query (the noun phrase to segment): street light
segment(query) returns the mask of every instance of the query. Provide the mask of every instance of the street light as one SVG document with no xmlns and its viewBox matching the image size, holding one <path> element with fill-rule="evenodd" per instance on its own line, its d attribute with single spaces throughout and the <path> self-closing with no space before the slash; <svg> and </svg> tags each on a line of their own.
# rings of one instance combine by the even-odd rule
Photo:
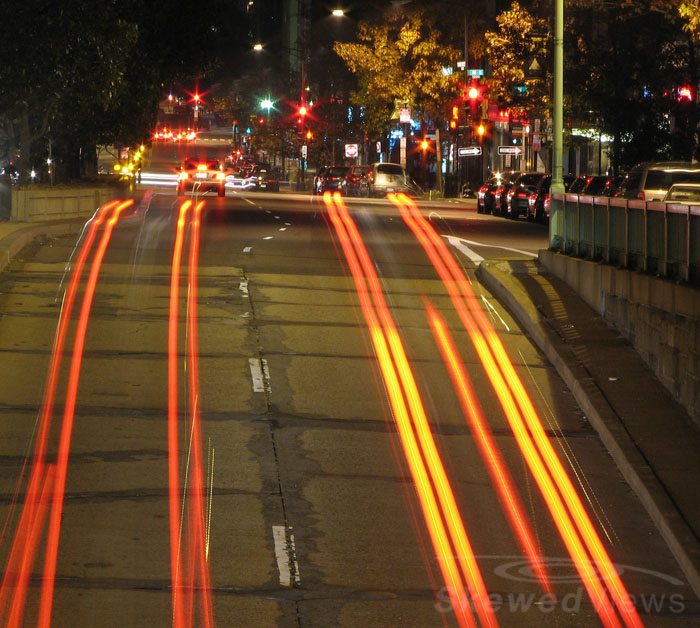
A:
<svg viewBox="0 0 700 628">
<path fill-rule="evenodd" d="M 256 51 L 262 51 L 263 49 L 263 45 L 260 43 L 256 43 L 255 45 L 254 43 L 253 50 Z"/>
<path fill-rule="evenodd" d="M 342 9 L 334 9 L 331 13 L 333 16 L 338 17 L 342 17 L 345 15 L 345 11 Z"/>
</svg>

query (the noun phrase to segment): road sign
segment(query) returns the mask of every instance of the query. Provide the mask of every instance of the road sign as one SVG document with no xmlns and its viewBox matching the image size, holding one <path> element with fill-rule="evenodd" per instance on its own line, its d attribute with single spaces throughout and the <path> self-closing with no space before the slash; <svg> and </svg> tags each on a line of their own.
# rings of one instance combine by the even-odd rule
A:
<svg viewBox="0 0 700 628">
<path fill-rule="evenodd" d="M 458 154 L 461 158 L 461 156 L 477 156 L 482 154 L 482 148 L 479 146 L 473 146 L 471 147 L 458 148 Z"/>
<path fill-rule="evenodd" d="M 534 133 L 532 137 L 532 143 L 533 151 L 537 152 L 541 150 L 541 135 L 538 133 Z"/>
<path fill-rule="evenodd" d="M 356 158 L 358 154 L 358 144 L 346 144 L 345 147 L 345 157 L 348 158 Z"/>
<path fill-rule="evenodd" d="M 305 159 L 307 158 L 308 148 L 307 150 L 307 145 L 302 145 L 301 150 L 301 156 L 304 160 Z"/>
<path fill-rule="evenodd" d="M 484 75 L 484 70 L 482 69 L 469 69 L 467 74 L 471 77 L 483 77 Z"/>
<path fill-rule="evenodd" d="M 518 155 L 522 154 L 523 150 L 521 146 L 498 146 L 498 155 Z"/>
</svg>

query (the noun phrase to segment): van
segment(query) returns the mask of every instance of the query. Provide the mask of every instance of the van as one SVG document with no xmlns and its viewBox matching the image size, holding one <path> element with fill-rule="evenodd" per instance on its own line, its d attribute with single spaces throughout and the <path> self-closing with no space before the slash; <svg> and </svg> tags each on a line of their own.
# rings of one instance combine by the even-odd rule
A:
<svg viewBox="0 0 700 628">
<path fill-rule="evenodd" d="M 410 180 L 404 168 L 399 164 L 385 162 L 372 164 L 370 171 L 367 174 L 367 179 L 369 196 L 383 196 L 391 192 L 408 192 L 410 188 Z"/>
<path fill-rule="evenodd" d="M 619 191 L 614 195 L 619 198 L 638 199 L 648 201 L 662 201 L 671 186 L 676 183 L 700 183 L 700 165 L 688 162 L 646 162 L 633 167 L 621 184 Z"/>
</svg>

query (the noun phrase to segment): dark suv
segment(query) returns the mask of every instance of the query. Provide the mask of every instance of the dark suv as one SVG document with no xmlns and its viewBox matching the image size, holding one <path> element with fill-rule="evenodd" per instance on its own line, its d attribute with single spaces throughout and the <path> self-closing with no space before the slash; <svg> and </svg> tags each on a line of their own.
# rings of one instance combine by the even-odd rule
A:
<svg viewBox="0 0 700 628">
<path fill-rule="evenodd" d="M 314 194 L 322 194 L 326 191 L 342 191 L 342 184 L 346 175 L 350 168 L 349 166 L 328 166 L 320 169 L 314 181 Z"/>
</svg>

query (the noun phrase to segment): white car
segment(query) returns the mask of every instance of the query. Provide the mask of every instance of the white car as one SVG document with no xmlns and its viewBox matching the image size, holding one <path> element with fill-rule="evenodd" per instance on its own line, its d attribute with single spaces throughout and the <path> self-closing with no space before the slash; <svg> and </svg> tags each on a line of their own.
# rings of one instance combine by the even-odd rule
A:
<svg viewBox="0 0 700 628">
<path fill-rule="evenodd" d="M 696 183 L 680 183 L 671 185 L 663 200 L 664 202 L 671 203 L 691 204 L 700 205 L 700 184 Z"/>
</svg>

